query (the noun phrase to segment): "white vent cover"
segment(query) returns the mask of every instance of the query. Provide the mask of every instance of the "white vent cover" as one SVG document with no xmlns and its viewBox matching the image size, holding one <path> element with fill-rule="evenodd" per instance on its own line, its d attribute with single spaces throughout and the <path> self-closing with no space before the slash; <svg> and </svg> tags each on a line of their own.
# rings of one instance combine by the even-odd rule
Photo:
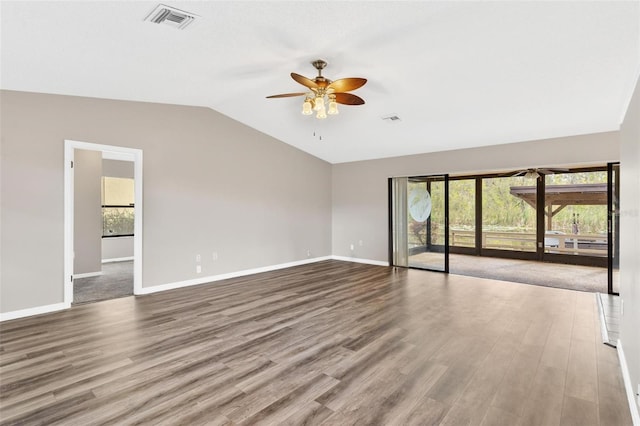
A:
<svg viewBox="0 0 640 426">
<path fill-rule="evenodd" d="M 197 16 L 197 15 L 168 6 L 160 4 L 145 18 L 145 21 L 159 24 L 162 23 L 179 29 L 183 29 L 193 22 Z"/>
</svg>

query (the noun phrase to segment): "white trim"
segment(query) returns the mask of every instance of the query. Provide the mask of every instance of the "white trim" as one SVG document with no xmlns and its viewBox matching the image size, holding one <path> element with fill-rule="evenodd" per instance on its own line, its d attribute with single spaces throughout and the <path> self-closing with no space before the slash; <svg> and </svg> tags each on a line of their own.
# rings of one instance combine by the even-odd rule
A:
<svg viewBox="0 0 640 426">
<path fill-rule="evenodd" d="M 73 284 L 72 280 L 73 274 L 74 252 L 73 239 L 74 215 L 74 183 L 74 168 L 69 166 L 74 160 L 74 146 L 69 142 L 65 140 L 64 157 L 64 258 L 64 274 L 63 279 L 64 303 L 70 305 L 73 299 Z"/>
<path fill-rule="evenodd" d="M 101 263 L 111 263 L 116 262 L 133 261 L 134 259 L 134 257 L 132 256 L 130 257 L 113 258 L 109 259 L 102 259 Z"/>
<path fill-rule="evenodd" d="M 603 303 L 602 299 L 603 295 L 602 293 L 596 293 L 597 304 L 599 315 L 600 324 L 602 341 L 604 344 L 608 344 L 614 346 L 610 343 L 606 322 Z"/>
<path fill-rule="evenodd" d="M 331 255 L 267 266 L 229 273 L 164 284 L 150 287 L 143 287 L 134 293 L 137 295 L 148 294 L 174 289 L 219 281 L 227 279 L 261 273 L 329 260 L 334 260 L 361 263 L 382 266 L 388 266 L 388 262 Z M 8 320 L 47 313 L 70 308 L 72 302 L 68 302 L 43 306 L 5 313 L 0 313 L 0 321 Z M 65 287 L 65 297 L 67 297 L 66 289 Z M 79 274 L 76 278 L 84 274 Z M 142 262 L 134 262 L 137 264 Z"/>
<path fill-rule="evenodd" d="M 136 212 L 134 219 L 134 294 L 142 294 L 142 254 L 143 232 L 142 222 L 143 214 L 143 152 L 139 149 L 100 144 L 71 140 L 64 140 L 64 147 L 64 228 L 64 276 L 63 280 L 64 296 L 64 304 L 70 306 L 73 300 L 73 284 L 70 278 L 73 274 L 73 226 L 74 222 L 73 218 L 74 194 L 73 187 L 74 169 L 69 166 L 74 159 L 74 149 L 81 149 L 102 152 L 103 157 L 124 159 L 134 162 L 134 192 Z"/>
<path fill-rule="evenodd" d="M 203 277 L 182 281 L 158 285 L 150 287 L 143 287 L 140 293 L 136 294 L 148 294 L 202 284 L 255 274 L 266 272 L 323 261 L 330 260 L 333 256 L 323 256 L 314 258 L 256 268 L 223 274 Z"/>
<path fill-rule="evenodd" d="M 640 415 L 637 403 L 636 402 L 636 394 L 634 390 L 632 385 L 628 367 L 622 346 L 622 342 L 619 339 L 617 342 L 617 350 L 620 362 L 620 365 L 625 386 L 629 407 L 631 413 L 632 421 L 634 426 L 640 426 Z"/>
<path fill-rule="evenodd" d="M 103 275 L 103 271 L 99 271 L 95 272 L 86 273 L 78 274 L 74 274 L 73 277 L 75 279 L 81 278 L 85 278 Z"/>
<path fill-rule="evenodd" d="M 389 262 L 387 261 L 382 261 L 366 259 L 349 257 L 332 255 L 330 259 L 349 262 L 353 262 L 373 265 L 382 266 L 389 266 Z"/>
<path fill-rule="evenodd" d="M 0 313 L 0 322 L 5 321 L 26 317 L 27 317 L 49 313 L 66 309 L 67 309 L 71 306 L 64 303 L 58 303 L 54 304 L 25 309 L 3 313 Z"/>
</svg>

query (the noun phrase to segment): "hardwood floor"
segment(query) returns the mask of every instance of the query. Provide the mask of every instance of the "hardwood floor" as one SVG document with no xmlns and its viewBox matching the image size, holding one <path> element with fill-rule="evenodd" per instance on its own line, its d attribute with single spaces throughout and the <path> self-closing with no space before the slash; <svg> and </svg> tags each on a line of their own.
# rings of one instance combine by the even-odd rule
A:
<svg viewBox="0 0 640 426">
<path fill-rule="evenodd" d="M 0 424 L 94 425 L 103 424 L 201 425 L 251 424 L 528 425 L 631 425 L 616 350 L 601 343 L 595 294 L 435 273 L 331 261 L 145 296 L 75 306 L 67 311 L 1 323 Z"/>
</svg>

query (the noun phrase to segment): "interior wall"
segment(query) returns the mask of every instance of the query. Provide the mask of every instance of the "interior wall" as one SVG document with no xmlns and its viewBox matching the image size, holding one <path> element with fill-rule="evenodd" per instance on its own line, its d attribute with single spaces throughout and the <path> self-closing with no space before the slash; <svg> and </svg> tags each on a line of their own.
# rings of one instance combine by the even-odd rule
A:
<svg viewBox="0 0 640 426">
<path fill-rule="evenodd" d="M 4 313 L 55 304 L 63 303 L 63 164 L 65 139 L 142 149 L 144 157 L 143 174 L 144 198 L 143 287 L 147 287 L 331 255 L 331 165 L 207 108 L 109 100 L 9 91 L 0 91 L 2 169 L 0 178 L 2 259 L 1 268 L 0 312 Z M 202 273 L 196 273 L 196 257 L 200 253 Z"/>
<path fill-rule="evenodd" d="M 609 161 L 619 161 L 619 132 L 602 133 L 458 150 L 333 165 L 332 195 L 333 199 L 332 235 L 333 255 L 351 257 L 384 262 L 388 261 L 388 178 L 394 176 L 407 176 L 449 173 L 458 175 L 503 170 L 516 170 L 531 167 L 605 164 Z"/>
<path fill-rule="evenodd" d="M 97 273 L 101 272 L 102 248 L 101 242 L 102 236 L 101 193 L 102 157 L 101 152 L 76 149 L 74 155 L 74 275 L 82 274 Z"/>
<path fill-rule="evenodd" d="M 105 176 L 112 177 L 127 178 L 134 179 L 135 172 L 134 171 L 134 162 L 132 161 L 115 160 L 109 159 L 102 159 L 102 175 Z M 112 145 L 117 145 L 117 143 L 113 143 Z"/>
<path fill-rule="evenodd" d="M 638 244 L 640 237 L 640 80 L 638 80 L 635 90 L 620 131 L 621 146 L 620 177 L 620 291 L 621 300 L 624 304 L 620 327 L 620 338 L 627 363 L 633 392 L 640 392 L 640 261 L 640 248 Z M 635 401 L 640 411 L 640 397 L 636 397 Z"/>
<path fill-rule="evenodd" d="M 102 262 L 114 261 L 114 259 L 120 259 L 118 260 L 134 258 L 134 237 L 130 236 L 118 237 L 102 238 Z"/>
</svg>

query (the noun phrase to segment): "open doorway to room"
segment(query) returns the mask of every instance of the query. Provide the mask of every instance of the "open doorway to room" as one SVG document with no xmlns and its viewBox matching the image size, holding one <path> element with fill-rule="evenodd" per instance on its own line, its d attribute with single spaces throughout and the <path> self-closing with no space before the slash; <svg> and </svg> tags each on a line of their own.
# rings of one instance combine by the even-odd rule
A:
<svg viewBox="0 0 640 426">
<path fill-rule="evenodd" d="M 142 154 L 141 150 L 73 141 L 65 141 L 65 304 L 69 305 L 111 299 L 139 293 L 141 288 L 142 210 Z"/>
<path fill-rule="evenodd" d="M 73 292 L 73 303 L 77 304 L 111 299 L 133 295 L 135 193 L 134 162 L 121 155 L 107 152 L 76 150 L 74 188 L 75 212 L 74 228 L 74 247 L 84 247 L 85 251 L 75 249 Z M 101 218 L 100 247 L 96 244 L 98 240 L 92 229 L 77 233 L 79 227 L 89 221 L 96 221 L 95 197 L 91 196 L 96 192 L 95 177 L 100 174 L 100 189 Z M 100 249 L 101 270 L 99 274 L 80 276 L 76 273 L 83 264 L 82 260 L 92 251 L 85 248 L 95 246 Z M 101 156 L 100 173 L 97 167 L 93 170 L 85 170 L 94 164 L 84 164 L 84 158 L 94 155 Z"/>
</svg>

